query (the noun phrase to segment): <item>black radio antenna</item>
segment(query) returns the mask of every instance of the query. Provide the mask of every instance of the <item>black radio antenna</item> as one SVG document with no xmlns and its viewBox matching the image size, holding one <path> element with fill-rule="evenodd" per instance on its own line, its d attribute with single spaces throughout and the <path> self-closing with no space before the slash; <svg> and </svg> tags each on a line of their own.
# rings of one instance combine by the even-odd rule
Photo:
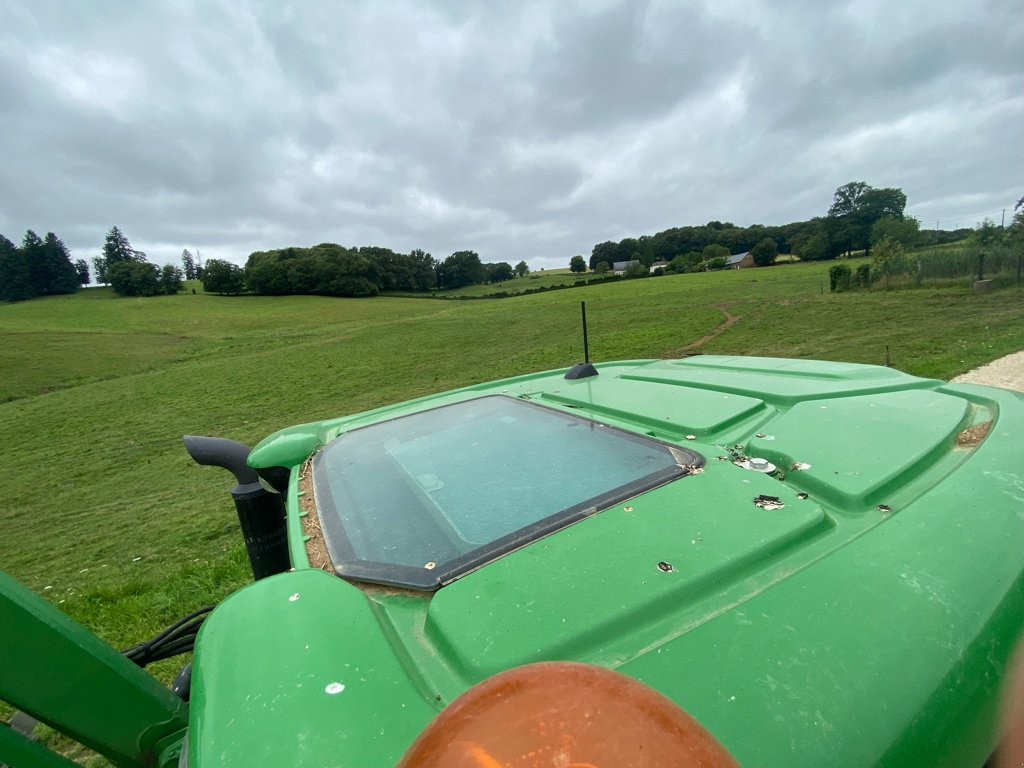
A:
<svg viewBox="0 0 1024 768">
<path fill-rule="evenodd" d="M 581 301 L 582 328 L 583 334 L 584 356 L 584 362 L 575 364 L 566 374 L 564 378 L 570 380 L 597 376 L 598 372 L 590 361 L 585 302 Z"/>
</svg>

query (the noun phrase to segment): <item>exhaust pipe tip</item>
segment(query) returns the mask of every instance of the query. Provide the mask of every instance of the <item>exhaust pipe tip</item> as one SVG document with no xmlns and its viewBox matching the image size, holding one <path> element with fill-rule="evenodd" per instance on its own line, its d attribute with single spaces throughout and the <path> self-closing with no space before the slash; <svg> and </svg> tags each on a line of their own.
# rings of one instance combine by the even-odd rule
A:
<svg viewBox="0 0 1024 768">
<path fill-rule="evenodd" d="M 183 437 L 184 447 L 193 460 L 200 465 L 217 466 L 228 470 L 234 475 L 239 485 L 247 485 L 259 482 L 259 475 L 246 462 L 251 449 L 240 442 L 224 438 L 187 435 Z"/>
</svg>

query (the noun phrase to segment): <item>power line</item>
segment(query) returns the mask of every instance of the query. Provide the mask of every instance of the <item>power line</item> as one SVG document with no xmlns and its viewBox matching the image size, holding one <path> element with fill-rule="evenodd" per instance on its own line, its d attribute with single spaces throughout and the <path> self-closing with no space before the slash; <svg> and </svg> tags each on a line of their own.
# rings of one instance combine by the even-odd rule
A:
<svg viewBox="0 0 1024 768">
<path fill-rule="evenodd" d="M 948 218 L 935 219 L 937 226 L 939 223 L 948 224 L 971 220 L 977 220 L 981 217 L 990 215 L 994 215 L 1001 212 L 1004 208 L 1000 208 L 974 214 Z"/>
</svg>

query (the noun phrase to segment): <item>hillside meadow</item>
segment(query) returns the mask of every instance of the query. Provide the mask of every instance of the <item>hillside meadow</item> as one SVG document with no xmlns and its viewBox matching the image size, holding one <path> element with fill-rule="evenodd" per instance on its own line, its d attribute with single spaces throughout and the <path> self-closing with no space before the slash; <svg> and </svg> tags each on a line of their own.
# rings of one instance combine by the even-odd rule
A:
<svg viewBox="0 0 1024 768">
<path fill-rule="evenodd" d="M 194 466 L 180 444 L 183 433 L 229 437 L 250 444 L 284 426 L 349 413 L 484 380 L 570 365 L 582 358 L 578 302 L 586 300 L 594 360 L 670 357 L 689 351 L 816 358 L 882 364 L 888 344 L 893 365 L 912 374 L 947 378 L 1024 347 L 1024 292 L 1018 284 L 986 294 L 972 294 L 966 287 L 828 294 L 827 262 L 755 270 L 667 276 L 493 300 L 219 296 L 190 291 L 171 297 L 116 299 L 106 288 L 0 307 L 0 432 L 5 458 L 0 480 L 0 566 L 119 647 L 141 640 L 198 606 L 216 601 L 247 582 L 247 565 L 228 492 L 232 483 L 226 471 Z M 735 320 L 717 335 L 728 315 Z"/>
</svg>

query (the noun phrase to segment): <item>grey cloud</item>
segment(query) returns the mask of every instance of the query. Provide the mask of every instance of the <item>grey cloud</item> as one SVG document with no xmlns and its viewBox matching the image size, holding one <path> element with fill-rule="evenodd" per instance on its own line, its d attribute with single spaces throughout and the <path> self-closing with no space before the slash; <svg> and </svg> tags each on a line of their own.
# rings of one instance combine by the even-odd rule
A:
<svg viewBox="0 0 1024 768">
<path fill-rule="evenodd" d="M 243 261 L 250 250 L 325 241 L 432 250 L 437 256 L 469 246 L 487 259 L 555 266 L 598 242 L 716 218 L 741 223 L 782 223 L 824 213 L 835 187 L 852 179 L 904 187 L 913 205 L 937 217 L 963 214 L 956 201 L 970 199 L 985 208 L 1001 206 L 1022 160 L 1018 129 L 1024 112 L 1023 24 L 1014 2 L 994 0 L 979 10 L 910 2 L 895 8 L 872 1 L 845 3 L 624 2 L 509 5 L 378 3 L 281 5 L 256 3 L 41 3 L 0 7 L 0 153 L 0 232 L 18 240 L 26 227 L 55 230 L 82 256 L 97 251 L 105 231 L 116 222 L 156 260 L 175 260 L 185 246 Z"/>
</svg>

